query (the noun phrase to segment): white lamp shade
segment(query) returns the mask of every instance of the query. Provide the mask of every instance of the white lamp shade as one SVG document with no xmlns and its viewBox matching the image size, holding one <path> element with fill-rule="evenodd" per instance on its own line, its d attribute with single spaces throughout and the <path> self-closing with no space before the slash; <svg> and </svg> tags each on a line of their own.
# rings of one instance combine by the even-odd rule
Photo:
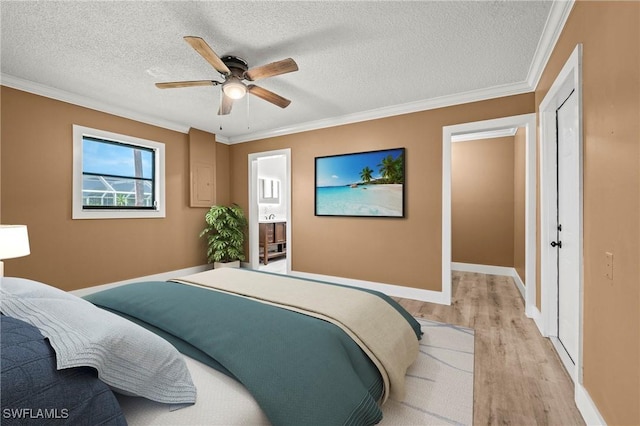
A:
<svg viewBox="0 0 640 426">
<path fill-rule="evenodd" d="M 230 98 L 235 100 L 240 99 L 245 96 L 247 89 L 245 85 L 238 79 L 234 77 L 230 77 L 223 85 L 223 90 L 226 96 Z"/>
<path fill-rule="evenodd" d="M 30 255 L 30 251 L 27 227 L 26 225 L 0 225 L 0 259 L 8 259 Z"/>
</svg>

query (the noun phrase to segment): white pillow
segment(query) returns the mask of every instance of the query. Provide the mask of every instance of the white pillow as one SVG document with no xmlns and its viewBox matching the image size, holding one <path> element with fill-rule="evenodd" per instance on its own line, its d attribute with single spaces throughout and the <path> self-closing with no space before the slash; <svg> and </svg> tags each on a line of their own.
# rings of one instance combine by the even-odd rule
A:
<svg viewBox="0 0 640 426">
<path fill-rule="evenodd" d="M 1 311 L 6 315 L 20 319 L 37 327 L 50 342 L 56 353 L 58 370 L 80 366 L 88 366 L 96 369 L 99 378 L 118 392 L 140 396 L 162 403 L 179 404 L 194 404 L 196 399 L 196 390 L 182 355 L 167 341 L 134 323 L 97 307 L 85 300 L 61 290 L 36 281 L 21 278 L 5 277 L 0 279 Z"/>
</svg>

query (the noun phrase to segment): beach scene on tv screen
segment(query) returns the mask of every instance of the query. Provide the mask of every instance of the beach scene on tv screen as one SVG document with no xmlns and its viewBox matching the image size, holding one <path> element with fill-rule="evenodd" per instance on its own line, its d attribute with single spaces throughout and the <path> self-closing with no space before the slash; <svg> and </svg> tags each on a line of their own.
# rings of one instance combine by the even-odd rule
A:
<svg viewBox="0 0 640 426">
<path fill-rule="evenodd" d="M 404 148 L 316 158 L 316 215 L 357 216 L 403 217 Z"/>
</svg>

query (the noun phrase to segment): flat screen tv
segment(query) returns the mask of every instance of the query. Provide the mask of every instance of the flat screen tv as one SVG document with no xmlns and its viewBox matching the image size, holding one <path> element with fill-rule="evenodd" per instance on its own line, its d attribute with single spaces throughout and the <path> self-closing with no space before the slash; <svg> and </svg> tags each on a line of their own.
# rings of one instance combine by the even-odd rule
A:
<svg viewBox="0 0 640 426">
<path fill-rule="evenodd" d="M 319 157 L 315 157 L 315 216 L 384 217 L 403 218 L 405 214 L 405 148 L 396 148 L 383 150 Z"/>
</svg>

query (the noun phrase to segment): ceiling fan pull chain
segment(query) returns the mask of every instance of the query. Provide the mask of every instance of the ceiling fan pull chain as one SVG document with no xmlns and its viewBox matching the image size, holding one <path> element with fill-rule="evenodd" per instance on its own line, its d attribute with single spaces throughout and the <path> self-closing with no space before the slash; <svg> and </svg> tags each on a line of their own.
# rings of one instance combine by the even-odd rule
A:
<svg viewBox="0 0 640 426">
<path fill-rule="evenodd" d="M 224 95 L 222 91 L 220 91 L 219 101 L 219 105 L 218 112 L 222 109 L 222 104 Z M 219 130 L 221 131 L 223 130 L 221 117 L 218 113 L 218 116 L 220 120 Z"/>
<path fill-rule="evenodd" d="M 247 114 L 246 115 L 246 119 L 247 129 L 250 129 L 250 96 L 246 96 L 247 107 L 246 110 Z"/>
</svg>

